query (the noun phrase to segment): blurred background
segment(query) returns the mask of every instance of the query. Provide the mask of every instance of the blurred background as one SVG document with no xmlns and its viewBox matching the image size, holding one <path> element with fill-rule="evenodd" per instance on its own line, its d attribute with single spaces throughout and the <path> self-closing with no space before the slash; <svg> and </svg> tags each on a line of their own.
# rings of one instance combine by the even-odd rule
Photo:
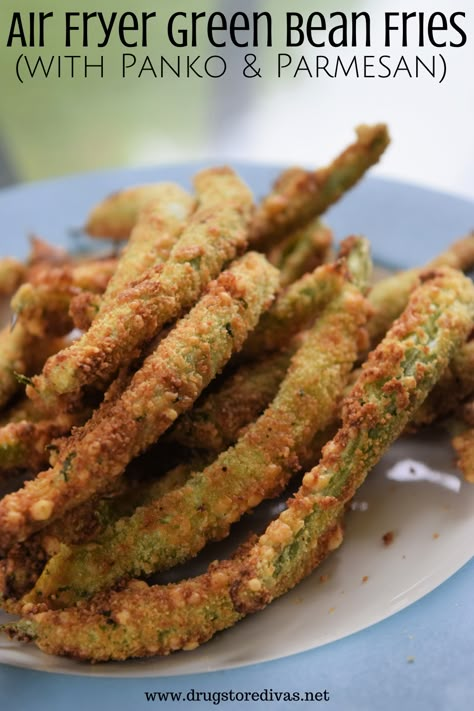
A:
<svg viewBox="0 0 474 711">
<path fill-rule="evenodd" d="M 196 159 L 322 164 L 353 139 L 353 126 L 363 122 L 387 121 L 394 141 L 376 173 L 474 197 L 474 133 L 471 126 L 474 109 L 474 27 L 472 3 L 465 0 L 440 1 L 411 0 L 409 7 L 389 0 L 349 0 L 288 3 L 280 0 L 242 0 L 237 6 L 229 0 L 181 0 L 177 3 L 166 0 L 107 0 L 100 1 L 51 0 L 47 3 L 18 0 L 2 0 L 0 7 L 0 76 L 2 96 L 0 102 L 0 185 L 103 168 L 186 161 Z M 103 52 L 108 69 L 103 80 L 93 70 L 88 78 L 37 79 L 21 84 L 16 78 L 14 65 L 21 48 L 5 48 L 13 11 L 54 10 L 56 17 L 48 32 L 46 48 L 23 50 L 30 58 L 56 56 L 75 52 L 65 48 L 62 18 L 65 11 L 98 11 L 156 11 L 163 24 L 173 11 L 222 11 L 229 15 L 237 10 L 272 12 L 275 38 L 285 36 L 280 25 L 287 9 L 301 12 L 368 11 L 373 19 L 372 47 L 341 50 L 340 55 L 387 54 L 412 61 L 417 53 L 427 58 L 436 48 L 418 49 L 416 35 L 410 41 L 410 47 L 385 50 L 378 21 L 386 10 L 467 12 L 463 26 L 469 37 L 465 47 L 442 49 L 448 63 L 448 73 L 442 85 L 427 75 L 414 79 L 400 76 L 395 79 L 313 78 L 304 73 L 296 77 L 290 71 L 283 78 L 276 78 L 276 53 L 292 51 L 296 61 L 302 53 L 309 59 L 318 53 L 333 56 L 339 51 L 308 46 L 287 51 L 282 42 L 255 50 L 263 77 L 242 78 L 243 56 L 252 49 L 211 48 L 203 39 L 197 49 L 173 49 L 162 32 L 153 33 L 149 48 L 136 53 L 158 63 L 161 53 L 170 61 L 179 53 L 193 55 L 221 54 L 229 67 L 223 78 L 155 78 L 149 73 L 120 78 L 121 54 L 126 50 L 115 40 L 103 51 L 94 46 L 94 32 L 87 53 L 91 62 Z"/>
</svg>

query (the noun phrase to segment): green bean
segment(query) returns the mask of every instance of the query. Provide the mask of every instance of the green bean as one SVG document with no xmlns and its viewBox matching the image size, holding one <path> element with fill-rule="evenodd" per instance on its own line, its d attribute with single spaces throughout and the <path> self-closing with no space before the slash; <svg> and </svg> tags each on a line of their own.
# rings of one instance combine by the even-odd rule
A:
<svg viewBox="0 0 474 711">
<path fill-rule="evenodd" d="M 428 263 L 428 268 L 436 268 L 442 266 L 446 266 L 463 271 L 468 271 L 474 267 L 474 230 L 465 236 L 454 242 L 443 252 Z"/>
<path fill-rule="evenodd" d="M 84 427 L 74 431 L 65 443 L 54 466 L 26 484 L 22 489 L 6 496 L 0 502 L 0 548 L 4 550 L 63 513 L 104 489 L 122 472 L 130 461 L 154 442 L 180 414 L 190 407 L 201 392 L 222 368 L 233 353 L 240 348 L 249 331 L 254 327 L 263 309 L 267 307 L 277 286 L 278 273 L 262 256 L 255 253 L 248 253 L 210 285 L 208 291 L 186 317 L 180 320 L 172 331 L 158 345 L 122 392 L 106 400 Z"/>
<path fill-rule="evenodd" d="M 256 362 L 244 363 L 222 380 L 217 389 L 203 394 L 192 410 L 182 416 L 169 433 L 167 440 L 187 447 L 198 448 L 219 452 L 231 445 L 237 440 L 240 430 L 259 417 L 275 396 L 284 377 L 295 349 L 278 351 Z"/>
<path fill-rule="evenodd" d="M 269 261 L 280 269 L 280 286 L 288 286 L 304 274 L 313 270 L 318 266 L 327 261 L 332 241 L 332 231 L 317 218 L 291 234 L 285 240 L 269 253 Z"/>
<path fill-rule="evenodd" d="M 71 298 L 76 290 L 70 285 L 53 284 L 34 285 L 30 283 L 24 283 L 13 297 L 11 306 L 19 321 L 28 332 L 37 337 L 64 336 L 72 330 L 73 324 L 69 314 L 69 309 Z"/>
<path fill-rule="evenodd" d="M 147 277 L 124 290 L 108 305 L 104 304 L 89 330 L 66 351 L 48 361 L 41 375 L 34 379 L 35 390 L 51 407 L 77 400 L 83 386 L 107 384 L 122 365 L 127 365 L 137 353 L 137 349 L 159 332 L 163 324 L 177 318 L 197 300 L 205 287 L 236 254 L 245 247 L 247 226 L 252 206 L 251 193 L 230 169 L 221 168 L 202 172 L 196 176 L 195 181 L 200 203 L 165 264 L 150 270 Z M 35 392 L 30 389 L 30 395 L 34 398 Z"/>
<path fill-rule="evenodd" d="M 178 186 L 173 184 L 164 183 L 153 187 L 153 199 L 145 204 L 137 215 L 136 222 L 131 232 L 130 237 L 104 295 L 102 307 L 104 308 L 125 288 L 132 282 L 142 277 L 147 270 L 166 261 L 184 228 L 185 222 L 192 213 L 195 206 L 194 201 L 191 196 Z"/>
<path fill-rule="evenodd" d="M 25 278 L 27 269 L 25 265 L 16 259 L 8 257 L 0 258 L 0 297 L 5 296 L 10 296 L 19 286 Z"/>
<path fill-rule="evenodd" d="M 161 199 L 164 183 L 146 184 L 121 190 L 111 194 L 94 207 L 89 214 L 84 230 L 92 237 L 109 238 L 117 240 L 128 239 L 137 221 L 140 211 L 157 197 Z"/>
<path fill-rule="evenodd" d="M 289 349 L 268 354 L 264 359 L 242 364 L 213 391 L 204 394 L 193 409 L 181 417 L 169 434 L 169 439 L 186 446 L 218 451 L 234 443 L 240 430 L 260 415 L 276 394 L 297 344 L 291 344 Z M 302 323 L 295 318 L 295 309 L 285 307 L 292 299 L 290 290 L 290 300 L 285 296 L 279 298 L 269 312 L 281 315 L 278 320 L 263 316 L 259 327 L 261 335 L 257 335 L 257 343 L 252 347 L 253 334 L 244 346 L 244 350 L 258 352 L 262 345 L 262 336 L 269 345 L 275 345 L 275 339 L 288 341 L 288 333 L 295 328 L 295 319 L 299 327 Z M 348 265 L 352 278 L 358 280 L 359 288 L 365 290 L 370 279 L 365 265 L 370 264 L 366 241 L 349 238 L 342 243 L 340 250 L 340 263 L 338 268 L 343 270 L 343 263 Z M 332 267 L 325 267 L 316 273 L 318 287 L 323 288 L 322 284 L 326 278 L 334 280 L 334 295 L 344 282 L 341 271 L 338 283 Z M 302 293 L 305 300 L 305 288 L 310 280 L 304 278 L 301 292 L 297 284 L 293 294 Z M 310 311 L 314 316 L 315 310 Z"/>
<path fill-rule="evenodd" d="M 279 295 L 270 309 L 262 317 L 257 327 L 247 340 L 242 352 L 242 357 L 249 359 L 257 357 L 267 351 L 273 351 L 286 345 L 293 335 L 308 327 L 328 302 L 332 298 L 339 292 L 344 282 L 344 271 L 348 269 L 352 279 L 363 291 L 367 288 L 368 279 L 367 266 L 371 264 L 368 254 L 369 248 L 366 240 L 350 237 L 342 243 L 340 249 L 340 260 L 334 264 L 326 264 L 316 268 L 312 273 L 306 274 L 291 285 Z"/>
<path fill-rule="evenodd" d="M 30 381 L 30 377 L 41 369 L 48 358 L 64 347 L 66 341 L 62 338 L 38 338 L 29 333 L 19 321 L 12 327 L 6 327 L 0 331 L 0 408 L 4 407 L 24 388 L 24 384 Z"/>
<path fill-rule="evenodd" d="M 360 126 L 356 129 L 357 141 L 351 145 L 329 165 L 313 172 L 300 169 L 292 169 L 283 173 L 276 182 L 271 193 L 263 200 L 255 215 L 252 225 L 249 242 L 252 247 L 264 250 L 269 244 L 273 244 L 293 230 L 298 228 L 320 215 L 358 181 L 367 170 L 378 161 L 390 141 L 385 124 L 370 126 Z"/>
<path fill-rule="evenodd" d="M 0 408 L 5 406 L 9 401 L 19 390 L 21 386 L 16 374 L 24 375 L 28 372 L 30 364 L 29 362 L 35 340 L 21 324 L 17 323 L 13 329 L 8 326 L 3 329 L 0 333 Z"/>
<path fill-rule="evenodd" d="M 155 499 L 184 484 L 193 471 L 209 463 L 209 457 L 198 455 L 173 467 L 157 478 L 143 477 L 142 462 L 136 462 L 127 471 L 127 475 L 114 483 L 113 487 L 99 497 L 96 496 L 73 509 L 21 543 L 15 545 L 0 563 L 0 598 L 2 606 L 8 613 L 15 614 L 20 612 L 27 599 L 26 595 L 34 586 L 48 559 L 60 551 L 63 545 L 79 544 L 92 540 L 104 532 L 107 526 L 112 524 L 120 518 L 131 515 L 137 506 L 146 505 Z"/>
<path fill-rule="evenodd" d="M 48 465 L 49 459 L 48 447 L 54 439 L 67 435 L 73 426 L 82 425 L 88 415 L 84 413 L 77 414 L 59 413 L 56 417 L 36 422 L 26 420 L 8 423 L 0 428 L 0 471 L 4 473 L 9 470 L 25 469 L 34 471 L 38 471 L 43 466 Z"/>
<path fill-rule="evenodd" d="M 76 265 L 65 265 L 61 267 L 52 267 L 37 275 L 33 282 L 24 283 L 15 294 L 11 302 L 11 308 L 28 331 L 34 335 L 42 337 L 66 335 L 74 326 L 70 314 L 71 300 L 80 293 L 84 293 L 97 295 L 104 292 L 117 267 L 117 260 L 113 258 L 107 258 Z"/>
<path fill-rule="evenodd" d="M 406 310 L 368 360 L 342 408 L 342 426 L 331 442 L 324 447 L 321 462 L 304 476 L 302 487 L 278 521 L 271 524 L 261 539 L 241 579 L 243 583 L 236 593 L 240 609 L 251 611 L 288 589 L 312 568 L 310 548 L 336 523 L 344 508 L 371 469 L 389 446 L 400 434 L 442 374 L 453 354 L 469 333 L 474 315 L 474 285 L 458 272 L 445 267 L 413 293 Z"/>
<path fill-rule="evenodd" d="M 453 412 L 463 401 L 467 397 L 474 393 L 474 340 L 470 340 L 461 346 L 453 356 L 448 366 L 436 385 L 421 406 L 414 415 L 410 423 L 411 428 L 417 428 L 427 425 L 440 418 Z"/>
<path fill-rule="evenodd" d="M 404 271 L 384 279 L 374 285 L 369 295 L 369 300 L 373 309 L 373 315 L 369 323 L 369 332 L 371 343 L 375 345 L 380 340 L 396 318 L 402 313 L 408 301 L 410 294 L 419 282 L 419 278 L 423 271 L 442 266 L 449 266 L 466 272 L 474 266 L 474 232 L 453 243 L 447 249 L 432 260 L 424 267 Z"/>
<path fill-rule="evenodd" d="M 55 605 L 68 605 L 124 578 L 165 569 L 183 562 L 198 553 L 208 540 L 219 540 L 228 534 L 231 524 L 263 500 L 280 492 L 298 467 L 298 459 L 306 450 L 317 432 L 327 427 L 335 419 L 344 387 L 358 352 L 358 337 L 366 319 L 365 301 L 356 287 L 346 281 L 339 295 L 329 304 L 292 359 L 288 372 L 273 402 L 261 417 L 249 427 L 235 445 L 224 452 L 202 472 L 194 474 L 185 485 L 156 500 L 149 505 L 138 508 L 132 516 L 109 527 L 96 542 L 81 546 L 65 547 L 50 560 L 28 600 L 50 600 Z"/>
<path fill-rule="evenodd" d="M 413 293 L 406 311 L 371 355 L 343 408 L 342 426 L 332 441 L 325 446 L 321 462 L 304 477 L 302 486 L 282 513 L 256 542 L 247 544 L 233 559 L 214 563 L 203 576 L 165 586 L 132 580 L 124 590 L 100 593 L 88 603 L 66 609 L 35 612 L 34 604 L 24 609 L 25 620 L 3 626 L 7 633 L 21 640 L 33 640 L 42 651 L 96 661 L 166 654 L 178 649 L 192 649 L 250 613 L 260 609 L 291 588 L 313 569 L 325 555 L 342 542 L 340 520 L 344 507 L 364 480 L 369 470 L 401 432 L 470 330 L 474 313 L 474 287 L 470 281 L 449 269 L 442 269 Z"/>
<path fill-rule="evenodd" d="M 373 309 L 373 313 L 368 325 L 369 336 L 372 344 L 376 344 L 405 307 L 411 293 L 419 283 L 423 273 L 441 266 L 448 266 L 462 270 L 470 270 L 474 265 L 474 232 L 454 242 L 444 251 L 428 263 L 425 267 L 404 271 L 382 280 L 375 285 L 369 295 L 369 300 Z M 452 361 L 436 386 L 414 416 L 408 429 L 416 428 L 429 424 L 439 417 L 450 413 L 463 399 L 474 391 L 474 378 L 473 374 L 474 358 L 474 345 L 470 342 L 462 345 L 453 355 Z"/>
</svg>

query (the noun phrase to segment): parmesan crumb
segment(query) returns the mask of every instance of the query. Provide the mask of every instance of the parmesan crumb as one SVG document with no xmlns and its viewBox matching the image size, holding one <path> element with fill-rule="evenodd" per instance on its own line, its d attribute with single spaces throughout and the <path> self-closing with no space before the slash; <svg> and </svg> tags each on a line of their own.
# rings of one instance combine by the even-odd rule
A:
<svg viewBox="0 0 474 711">
<path fill-rule="evenodd" d="M 47 499 L 41 499 L 36 502 L 30 507 L 30 513 L 33 520 L 39 521 L 43 521 L 49 519 L 52 513 L 54 506 L 52 501 Z"/>
<path fill-rule="evenodd" d="M 248 581 L 248 585 L 249 589 L 253 592 L 258 592 L 262 589 L 262 585 L 261 581 L 257 578 L 253 578 Z"/>
</svg>

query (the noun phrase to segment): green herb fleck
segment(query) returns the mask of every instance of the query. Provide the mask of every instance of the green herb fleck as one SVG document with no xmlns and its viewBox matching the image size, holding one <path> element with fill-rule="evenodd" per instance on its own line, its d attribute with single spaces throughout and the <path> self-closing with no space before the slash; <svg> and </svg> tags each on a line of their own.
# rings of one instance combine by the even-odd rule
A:
<svg viewBox="0 0 474 711">
<path fill-rule="evenodd" d="M 68 483 L 69 477 L 69 473 L 71 469 L 73 460 L 76 456 L 76 452 L 70 452 L 66 457 L 63 465 L 61 471 L 62 476 L 64 477 L 64 481 Z"/>
<path fill-rule="evenodd" d="M 189 260 L 189 264 L 197 271 L 199 271 L 201 263 L 201 256 L 197 256 Z"/>
<path fill-rule="evenodd" d="M 31 378 L 24 375 L 13 370 L 13 374 L 17 381 L 22 384 L 26 386 L 29 385 L 33 386 L 33 382 Z"/>
</svg>

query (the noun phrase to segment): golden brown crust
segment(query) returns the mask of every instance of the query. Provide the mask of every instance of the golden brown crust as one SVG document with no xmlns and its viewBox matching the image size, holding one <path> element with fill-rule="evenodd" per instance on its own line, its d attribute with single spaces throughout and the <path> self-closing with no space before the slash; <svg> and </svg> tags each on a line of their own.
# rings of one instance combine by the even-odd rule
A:
<svg viewBox="0 0 474 711">
<path fill-rule="evenodd" d="M 469 428 L 452 439 L 452 444 L 457 456 L 457 465 L 467 481 L 474 484 L 474 428 Z"/>
<path fill-rule="evenodd" d="M 313 172 L 295 168 L 285 171 L 277 180 L 272 191 L 263 201 L 255 214 L 250 233 L 250 243 L 252 247 L 261 249 L 320 214 L 339 198 L 347 190 L 354 185 L 369 167 L 378 161 L 389 142 L 388 131 L 384 124 L 370 126 L 359 126 L 356 130 L 358 139 L 347 148 L 329 165 Z"/>
</svg>

